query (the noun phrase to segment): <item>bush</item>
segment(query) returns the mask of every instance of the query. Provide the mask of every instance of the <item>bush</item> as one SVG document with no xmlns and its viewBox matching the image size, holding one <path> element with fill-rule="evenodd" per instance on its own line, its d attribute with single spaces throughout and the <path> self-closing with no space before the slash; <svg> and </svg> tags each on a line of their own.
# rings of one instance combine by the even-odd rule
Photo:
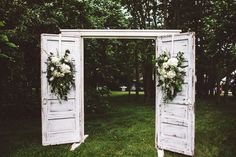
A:
<svg viewBox="0 0 236 157">
<path fill-rule="evenodd" d="M 97 89 L 91 88 L 86 88 L 85 91 L 85 112 L 88 113 L 105 113 L 106 109 L 109 107 L 109 103 L 108 98 L 110 95 L 110 90 L 106 87 L 101 87 Z"/>
</svg>

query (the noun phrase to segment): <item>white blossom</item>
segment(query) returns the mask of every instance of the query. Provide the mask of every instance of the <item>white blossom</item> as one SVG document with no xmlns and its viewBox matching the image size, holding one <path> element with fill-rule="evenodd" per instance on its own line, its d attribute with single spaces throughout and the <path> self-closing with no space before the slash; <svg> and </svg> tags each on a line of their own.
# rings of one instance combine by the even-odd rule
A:
<svg viewBox="0 0 236 157">
<path fill-rule="evenodd" d="M 177 67 L 178 63 L 178 59 L 176 58 L 170 58 L 167 62 L 168 65 Z"/>
<path fill-rule="evenodd" d="M 64 73 L 60 72 L 59 73 L 56 69 L 55 72 L 54 70 L 52 74 L 53 76 L 54 77 L 64 77 Z"/>
<path fill-rule="evenodd" d="M 53 81 L 54 77 L 52 77 L 48 80 Z"/>
<path fill-rule="evenodd" d="M 51 58 L 51 62 L 55 64 L 59 64 L 60 60 L 60 58 L 55 56 L 52 56 Z"/>
<path fill-rule="evenodd" d="M 164 81 L 164 77 L 162 76 L 160 76 L 160 80 L 163 81 Z"/>
<path fill-rule="evenodd" d="M 70 66 L 69 66 L 66 64 L 62 64 L 60 67 L 61 71 L 64 73 L 70 73 L 71 71 L 69 70 L 71 70 Z"/>
<path fill-rule="evenodd" d="M 54 77 L 58 77 L 58 71 L 56 70 L 55 71 L 54 70 L 52 74 L 53 76 Z"/>
<path fill-rule="evenodd" d="M 163 68 L 168 68 L 170 66 L 166 63 L 168 62 L 164 62 L 163 64 Z"/>
<path fill-rule="evenodd" d="M 166 75 L 166 71 L 163 67 L 160 71 L 160 73 L 162 76 Z"/>
<path fill-rule="evenodd" d="M 51 67 L 50 70 L 53 71 L 54 69 L 54 67 Z"/>
<path fill-rule="evenodd" d="M 178 71 L 182 72 L 183 70 L 183 68 L 179 67 L 178 66 Z"/>
<path fill-rule="evenodd" d="M 176 75 L 177 74 L 173 71 L 169 71 L 167 74 L 167 77 L 171 79 L 175 77 Z"/>
<path fill-rule="evenodd" d="M 59 77 L 64 77 L 64 73 L 59 73 Z"/>
</svg>

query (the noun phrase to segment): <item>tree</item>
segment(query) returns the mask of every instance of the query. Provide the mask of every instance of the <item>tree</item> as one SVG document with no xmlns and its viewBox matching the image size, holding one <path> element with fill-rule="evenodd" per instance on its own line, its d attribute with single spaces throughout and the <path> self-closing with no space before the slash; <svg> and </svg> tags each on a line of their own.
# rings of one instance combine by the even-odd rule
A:
<svg viewBox="0 0 236 157">
<path fill-rule="evenodd" d="M 15 76 L 16 70 L 20 70 L 16 67 L 14 67 L 17 58 L 16 55 L 17 46 L 12 42 L 10 41 L 9 37 L 12 33 L 11 31 L 5 30 L 4 31 L 5 22 L 1 21 L 0 22 L 0 66 L 1 64 L 0 69 L 1 76 L 0 83 L 0 93 L 12 93 L 7 95 L 1 94 L 0 99 L 0 101 L 4 101 L 5 98 L 9 99 L 9 101 L 13 101 L 11 100 L 16 96 L 14 95 L 15 91 L 11 88 L 16 84 L 11 84 L 11 81 L 18 81 L 12 76 Z"/>
<path fill-rule="evenodd" d="M 158 9 L 158 5 L 157 1 L 153 0 L 143 0 L 139 1 L 127 0 L 129 1 L 122 0 L 122 4 L 123 4 L 129 16 L 130 25 L 129 26 L 130 28 L 147 29 L 154 29 L 161 28 L 163 22 L 162 18 L 161 13 Z M 140 70 L 141 69 L 142 69 L 144 85 L 145 101 L 148 102 L 153 95 L 154 97 L 154 80 L 152 79 L 154 74 L 153 67 L 154 66 L 152 63 L 155 53 L 154 47 L 153 45 L 153 41 L 144 40 L 141 42 L 139 42 L 138 50 L 138 56 L 140 56 L 141 64 Z M 139 66 L 138 62 L 136 65 Z"/>
<path fill-rule="evenodd" d="M 206 39 L 208 43 L 206 49 L 211 56 L 210 60 L 213 64 L 212 69 L 213 73 L 207 74 L 211 77 L 216 79 L 210 80 L 217 84 L 218 94 L 217 92 L 218 97 L 220 93 L 220 82 L 222 78 L 226 76 L 225 91 L 225 98 L 228 94 L 229 85 L 231 78 L 231 74 L 236 68 L 235 64 L 236 58 L 235 48 L 236 40 L 236 34 L 234 29 L 236 25 L 234 21 L 236 18 L 236 10 L 235 12 L 236 5 L 233 0 L 228 1 L 222 0 L 217 0 L 215 1 L 211 1 L 211 6 L 209 10 L 210 14 L 204 18 L 204 31 Z"/>
</svg>

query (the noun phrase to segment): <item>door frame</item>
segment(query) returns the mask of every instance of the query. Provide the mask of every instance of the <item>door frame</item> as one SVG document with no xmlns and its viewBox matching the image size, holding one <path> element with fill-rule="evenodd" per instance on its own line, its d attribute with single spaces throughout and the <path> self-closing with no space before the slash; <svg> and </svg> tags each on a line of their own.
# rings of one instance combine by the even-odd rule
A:
<svg viewBox="0 0 236 157">
<path fill-rule="evenodd" d="M 163 29 L 155 30 L 148 30 L 128 29 L 60 29 L 61 35 L 64 36 L 75 36 L 80 38 L 80 51 L 79 49 L 81 59 L 80 63 L 81 63 L 80 71 L 82 75 L 80 79 L 81 84 L 80 97 L 79 95 L 81 102 L 82 106 L 81 107 L 81 127 L 82 135 L 84 135 L 84 39 L 94 38 L 103 39 L 151 39 L 158 40 L 158 37 L 162 36 L 171 35 L 176 35 L 181 33 L 181 30 L 161 30 Z M 155 47 L 157 47 L 156 41 L 155 43 Z M 157 53 L 157 48 L 155 50 Z"/>
<path fill-rule="evenodd" d="M 151 39 L 155 40 L 155 52 L 156 56 L 158 51 L 157 46 L 157 42 L 156 42 L 160 36 L 172 36 L 177 35 L 181 33 L 181 30 L 160 30 L 162 29 L 156 30 L 148 30 L 128 29 L 130 30 L 124 29 L 60 29 L 62 37 L 63 36 L 75 36 L 80 38 L 80 50 L 79 48 L 81 63 L 80 71 L 82 76 L 80 79 L 81 83 L 81 87 L 79 95 L 81 104 L 81 124 L 82 137 L 84 134 L 84 39 L 94 38 L 103 39 Z M 155 146 L 157 146 L 156 135 L 157 137 L 156 131 L 157 133 L 157 124 L 156 126 L 157 120 L 157 110 L 155 110 Z M 155 96 L 155 103 L 157 99 Z"/>
</svg>

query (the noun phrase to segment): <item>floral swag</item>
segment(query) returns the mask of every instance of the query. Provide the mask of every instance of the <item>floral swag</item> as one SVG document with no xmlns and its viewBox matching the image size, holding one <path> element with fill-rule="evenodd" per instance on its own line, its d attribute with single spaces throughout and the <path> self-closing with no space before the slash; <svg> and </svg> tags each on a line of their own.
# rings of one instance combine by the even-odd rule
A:
<svg viewBox="0 0 236 157">
<path fill-rule="evenodd" d="M 74 77 L 75 70 L 74 69 L 74 65 L 71 59 L 69 59 L 70 50 L 66 50 L 64 55 L 63 57 L 59 57 L 59 55 L 55 55 L 52 53 L 51 52 L 49 58 L 48 56 L 47 69 L 47 78 L 48 82 L 51 87 L 51 92 L 55 94 L 59 100 L 67 100 L 68 98 L 67 96 L 71 88 L 74 87 L 75 80 Z"/>
<path fill-rule="evenodd" d="M 165 52 L 159 56 L 156 61 L 157 68 L 156 72 L 157 70 L 158 85 L 163 91 L 163 98 L 164 102 L 167 102 L 172 100 L 176 97 L 177 93 L 182 91 L 182 86 L 184 83 L 184 76 L 186 76 L 186 72 L 184 70 L 185 66 L 184 63 L 186 61 L 183 56 L 183 52 L 179 52 L 176 57 L 170 57 L 168 53 L 166 52 Z"/>
</svg>

